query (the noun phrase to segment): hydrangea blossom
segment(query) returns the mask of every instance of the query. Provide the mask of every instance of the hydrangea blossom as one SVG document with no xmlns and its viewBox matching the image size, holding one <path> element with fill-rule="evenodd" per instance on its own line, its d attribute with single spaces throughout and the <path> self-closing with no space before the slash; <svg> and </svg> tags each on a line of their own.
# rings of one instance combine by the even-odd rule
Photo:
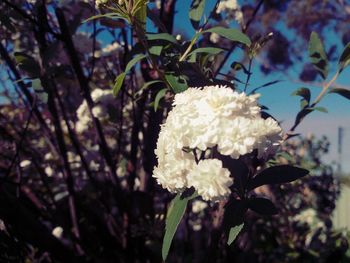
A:
<svg viewBox="0 0 350 263">
<path fill-rule="evenodd" d="M 162 186 L 171 192 L 180 192 L 189 187 L 194 187 L 204 200 L 216 201 L 226 197 L 230 194 L 229 186 L 233 183 L 228 170 L 222 167 L 221 161 L 217 159 L 196 160 L 194 153 L 198 151 L 203 152 L 215 148 L 221 154 L 236 159 L 243 155 L 250 153 L 257 149 L 258 158 L 266 158 L 270 155 L 274 154 L 280 144 L 282 137 L 282 131 L 277 122 L 271 118 L 263 119 L 260 114 L 260 108 L 257 102 L 259 95 L 257 94 L 248 96 L 243 93 L 239 93 L 225 86 L 208 86 L 201 88 L 190 88 L 180 94 L 176 94 L 173 104 L 173 109 L 169 112 L 166 122 L 162 125 L 155 152 L 158 160 L 158 165 L 154 170 L 153 175 Z"/>
<path fill-rule="evenodd" d="M 193 186 L 197 191 L 198 194 L 202 196 L 203 200 L 210 201 L 215 201 L 228 196 L 231 192 L 229 188 L 233 183 L 233 179 L 230 177 L 230 173 L 228 169 L 222 167 L 222 162 L 217 159 L 206 159 L 200 161 L 189 173 L 187 177 L 188 183 L 189 186 Z"/>
</svg>

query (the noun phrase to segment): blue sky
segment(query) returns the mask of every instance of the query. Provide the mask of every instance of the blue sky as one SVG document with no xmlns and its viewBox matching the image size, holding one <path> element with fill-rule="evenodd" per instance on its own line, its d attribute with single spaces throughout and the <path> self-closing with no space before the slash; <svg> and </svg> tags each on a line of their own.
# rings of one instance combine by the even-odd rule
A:
<svg viewBox="0 0 350 263">
<path fill-rule="evenodd" d="M 330 153 L 324 158 L 328 162 L 334 161 L 338 159 L 337 148 L 337 142 L 338 126 L 344 127 L 344 137 L 342 165 L 344 171 L 350 172 L 350 101 L 335 94 L 329 94 L 323 99 L 319 105 L 328 109 L 328 113 L 314 112 L 308 116 L 298 127 L 297 132 L 305 135 L 312 133 L 319 137 L 323 135 L 327 135 L 331 142 L 331 146 Z M 319 94 L 321 87 L 306 86 L 299 83 L 293 82 L 282 73 L 276 73 L 266 76 L 261 73 L 259 69 L 259 62 L 255 61 L 252 68 L 251 87 L 256 87 L 268 82 L 276 80 L 284 80 L 284 81 L 260 90 L 262 95 L 260 101 L 263 105 L 267 105 L 270 109 L 269 113 L 281 121 L 284 129 L 288 130 L 292 125 L 299 108 L 299 98 L 291 95 L 293 91 L 301 87 L 309 87 L 314 98 Z M 176 9 L 178 13 L 174 25 L 175 32 L 183 32 L 187 37 L 191 37 L 195 32 L 192 27 L 188 17 L 188 11 L 190 7 L 191 0 L 182 0 L 177 3 Z M 348 67 L 337 80 L 336 83 L 345 86 L 350 87 L 350 67 Z M 215 5 L 216 0 L 207 0 L 206 13 L 208 15 L 211 9 Z M 328 79 L 332 77 L 336 70 L 337 65 L 333 63 L 329 66 L 331 70 Z M 236 53 L 232 56 L 226 65 L 229 65 L 241 55 Z M 298 76 L 296 73 L 288 72 L 292 79 L 298 80 Z M 305 47 L 305 62 L 308 58 L 307 47 Z M 329 35 L 330 39 L 337 41 L 333 36 Z M 300 67 L 304 66 L 301 63 Z"/>
</svg>

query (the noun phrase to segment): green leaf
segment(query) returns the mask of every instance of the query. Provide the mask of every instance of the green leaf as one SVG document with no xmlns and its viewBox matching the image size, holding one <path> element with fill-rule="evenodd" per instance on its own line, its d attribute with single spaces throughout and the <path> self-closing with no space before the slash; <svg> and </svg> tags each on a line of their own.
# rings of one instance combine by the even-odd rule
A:
<svg viewBox="0 0 350 263">
<path fill-rule="evenodd" d="M 163 46 L 151 46 L 149 49 L 150 54 L 157 56 L 161 56 L 160 55 L 163 49 Z"/>
<path fill-rule="evenodd" d="M 206 53 L 214 55 L 218 54 L 225 51 L 226 50 L 224 50 L 220 48 L 210 47 L 206 47 L 208 48 L 200 48 L 196 49 L 189 53 L 187 57 L 188 57 L 192 55 L 200 53 Z"/>
<path fill-rule="evenodd" d="M 184 198 L 181 198 L 181 193 L 178 193 L 176 197 L 173 200 L 168 210 L 166 221 L 165 235 L 164 235 L 162 247 L 162 257 L 164 261 L 166 260 L 172 241 L 178 226 L 185 212 L 187 205 L 188 201 L 192 199 L 198 195 L 195 192 L 192 196 Z"/>
<path fill-rule="evenodd" d="M 270 184 L 279 184 L 291 182 L 303 177 L 307 175 L 309 172 L 308 170 L 288 165 L 278 165 L 280 166 L 276 166 L 270 167 L 262 171 L 253 178 L 250 182 L 248 188 L 250 190 L 263 185 Z"/>
<path fill-rule="evenodd" d="M 38 78 L 40 75 L 41 69 L 39 63 L 32 57 L 23 52 L 15 52 L 14 54 L 17 66 L 22 70 L 31 78 Z"/>
<path fill-rule="evenodd" d="M 247 35 L 236 29 L 230 28 L 218 27 L 214 27 L 207 30 L 201 32 L 204 33 L 216 33 L 223 37 L 224 37 L 232 41 L 238 42 L 244 44 L 249 47 L 251 45 L 251 41 Z"/>
<path fill-rule="evenodd" d="M 345 67 L 347 67 L 350 63 L 350 41 L 345 47 L 339 60 L 339 73 L 341 73 Z"/>
<path fill-rule="evenodd" d="M 302 109 L 306 108 L 309 104 L 305 99 L 301 99 L 300 102 L 300 109 Z"/>
<path fill-rule="evenodd" d="M 136 1 L 133 7 L 133 13 L 137 20 L 138 21 L 139 21 L 142 26 L 143 30 L 147 29 L 146 28 L 147 9 L 147 0 L 139 0 L 137 1 Z"/>
<path fill-rule="evenodd" d="M 177 41 L 174 36 L 171 35 L 167 33 L 162 33 L 156 34 L 148 33 L 150 34 L 146 34 L 146 36 L 149 41 L 156 40 L 162 40 L 174 43 L 177 43 Z"/>
<path fill-rule="evenodd" d="M 126 77 L 126 73 L 124 72 L 117 76 L 117 77 L 115 81 L 115 83 L 113 87 L 113 95 L 116 96 L 117 96 L 121 88 L 125 78 Z"/>
<path fill-rule="evenodd" d="M 331 93 L 335 93 L 344 97 L 345 98 L 349 99 L 350 101 L 350 90 L 342 88 L 333 88 L 328 92 Z"/>
<path fill-rule="evenodd" d="M 160 100 L 165 96 L 167 89 L 165 88 L 163 89 L 161 89 L 157 94 L 155 98 L 154 105 L 154 111 L 157 111 L 157 109 L 159 105 Z"/>
<path fill-rule="evenodd" d="M 133 59 L 129 61 L 124 72 L 118 75 L 115 81 L 115 83 L 112 90 L 113 90 L 113 95 L 116 96 L 117 96 L 121 88 L 127 73 L 135 66 L 137 62 L 138 62 L 147 56 L 143 54 L 137 54 Z"/>
<path fill-rule="evenodd" d="M 141 60 L 147 57 L 148 56 L 143 54 L 139 54 L 137 55 L 132 59 L 128 62 L 127 67 L 126 65 L 125 73 L 128 73 L 131 69 L 133 67 Z"/>
<path fill-rule="evenodd" d="M 328 110 L 324 107 L 312 107 L 314 108 L 310 108 L 310 109 L 321 112 L 326 113 L 328 113 Z"/>
<path fill-rule="evenodd" d="M 32 87 L 40 100 L 44 103 L 47 103 L 48 97 L 48 95 L 44 90 L 42 86 L 41 81 L 39 78 L 32 80 Z"/>
<path fill-rule="evenodd" d="M 245 224 L 241 224 L 231 228 L 229 232 L 229 236 L 228 238 L 227 245 L 231 245 L 235 240 L 242 229 L 244 225 Z"/>
<path fill-rule="evenodd" d="M 85 23 L 96 19 L 103 18 L 120 19 L 126 20 L 128 23 L 128 19 L 127 18 L 122 16 L 115 13 L 114 13 L 110 12 L 112 13 L 101 14 L 93 16 L 83 21 L 82 23 Z"/>
<path fill-rule="evenodd" d="M 310 103 L 311 93 L 309 89 L 307 88 L 301 87 L 303 88 L 300 88 L 291 94 L 295 96 L 300 96 L 305 99 L 308 105 Z"/>
<path fill-rule="evenodd" d="M 176 76 L 170 73 L 167 73 L 165 76 L 166 79 L 168 83 L 171 87 L 175 93 L 179 93 L 185 91 L 188 87 L 186 80 L 181 76 Z"/>
<path fill-rule="evenodd" d="M 190 8 L 189 17 L 192 25 L 196 31 L 199 27 L 200 21 L 204 11 L 205 7 L 205 0 L 192 0 L 191 6 Z"/>
<path fill-rule="evenodd" d="M 195 63 L 196 61 L 196 59 L 197 57 L 195 53 L 193 54 L 191 54 L 187 60 L 189 63 Z"/>
<path fill-rule="evenodd" d="M 328 73 L 328 60 L 321 40 L 316 32 L 312 32 L 310 36 L 309 46 L 308 48 L 310 60 L 317 70 L 324 80 L 325 78 L 326 80 Z"/>
<path fill-rule="evenodd" d="M 250 74 L 250 73 L 242 63 L 238 62 L 237 63 L 236 61 L 232 63 L 231 66 L 231 67 L 234 71 L 238 71 L 242 69 L 243 71 L 246 75 Z"/>
</svg>

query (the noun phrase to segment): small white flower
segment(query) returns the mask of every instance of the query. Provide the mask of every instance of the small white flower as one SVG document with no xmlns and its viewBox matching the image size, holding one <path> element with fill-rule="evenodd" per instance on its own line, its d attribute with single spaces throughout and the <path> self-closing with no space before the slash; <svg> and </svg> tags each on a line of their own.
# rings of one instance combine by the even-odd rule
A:
<svg viewBox="0 0 350 263">
<path fill-rule="evenodd" d="M 30 165 L 31 163 L 31 161 L 29 160 L 24 160 L 20 162 L 20 167 L 23 168 L 24 168 Z"/>
<path fill-rule="evenodd" d="M 57 227 L 55 227 L 52 231 L 52 235 L 59 239 L 60 238 L 62 237 L 63 233 L 63 228 L 59 226 Z"/>
<path fill-rule="evenodd" d="M 0 231 L 5 231 L 6 229 L 6 227 L 3 221 L 0 219 Z"/>
<path fill-rule="evenodd" d="M 187 177 L 188 183 L 189 186 L 193 186 L 201 197 L 207 201 L 217 201 L 222 199 L 228 196 L 232 191 L 228 188 L 233 184 L 233 180 L 230 176 L 230 173 L 228 169 L 222 167 L 222 162 L 217 159 L 208 159 L 202 160 L 190 172 Z"/>
<path fill-rule="evenodd" d="M 50 160 L 54 159 L 53 155 L 50 151 L 49 153 L 46 153 L 44 157 L 45 160 Z"/>
<path fill-rule="evenodd" d="M 211 33 L 209 38 L 211 42 L 216 43 L 218 43 L 220 39 L 220 35 L 216 33 Z"/>
<path fill-rule="evenodd" d="M 109 1 L 107 0 L 96 0 L 95 5 L 96 5 L 96 9 L 97 8 L 101 7 L 101 5 L 105 4 Z"/>
<path fill-rule="evenodd" d="M 94 116 L 94 117 L 99 118 L 101 118 L 105 116 L 106 115 L 106 111 L 105 113 L 104 108 L 99 105 L 97 106 L 96 106 L 92 108 L 92 112 Z"/>
<path fill-rule="evenodd" d="M 207 203 L 200 200 L 195 200 L 192 204 L 192 212 L 197 214 L 198 213 L 199 213 L 204 210 L 204 209 L 208 207 Z"/>
<path fill-rule="evenodd" d="M 54 173 L 53 169 L 49 166 L 48 165 L 45 169 L 45 172 L 48 177 L 52 177 L 53 173 Z"/>
<path fill-rule="evenodd" d="M 161 0 L 157 0 L 155 1 L 156 7 L 157 9 L 161 9 Z"/>
</svg>

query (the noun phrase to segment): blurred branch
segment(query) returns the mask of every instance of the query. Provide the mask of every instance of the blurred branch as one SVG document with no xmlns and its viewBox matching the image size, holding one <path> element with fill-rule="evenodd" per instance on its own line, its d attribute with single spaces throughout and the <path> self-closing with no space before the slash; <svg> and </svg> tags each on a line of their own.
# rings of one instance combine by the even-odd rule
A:
<svg viewBox="0 0 350 263">
<path fill-rule="evenodd" d="M 7 0 L 2 0 L 6 5 L 10 7 L 14 10 L 21 16 L 30 22 L 34 25 L 36 26 L 40 26 L 39 22 L 36 20 L 31 16 L 21 9 L 21 8 Z M 53 35 L 58 39 L 62 39 L 61 38 L 60 34 L 57 33 L 52 30 L 48 24 L 47 25 L 47 31 Z"/>
<path fill-rule="evenodd" d="M 13 74 L 16 80 L 16 82 L 20 89 L 22 93 L 23 93 L 30 105 L 34 105 L 33 107 L 33 111 L 36 117 L 44 131 L 44 134 L 49 138 L 48 142 L 53 150 L 54 149 L 57 153 L 57 149 L 55 143 L 55 141 L 52 135 L 51 131 L 45 121 L 41 113 L 37 107 L 34 103 L 34 99 L 23 80 L 15 66 L 7 51 L 0 41 L 0 54 L 3 59 Z"/>
<path fill-rule="evenodd" d="M 60 27 L 63 41 L 66 47 L 67 52 L 69 56 L 74 70 L 77 76 L 80 88 L 83 93 L 88 105 L 90 115 L 92 119 L 98 135 L 100 148 L 101 153 L 104 157 L 109 168 L 112 181 L 119 190 L 120 187 L 119 178 L 117 177 L 115 164 L 110 154 L 103 131 L 102 126 L 99 120 L 93 115 L 92 108 L 94 107 L 94 103 L 91 97 L 89 88 L 89 84 L 88 80 L 85 76 L 81 67 L 80 62 L 69 31 L 63 11 L 59 7 L 55 11 Z"/>
</svg>

